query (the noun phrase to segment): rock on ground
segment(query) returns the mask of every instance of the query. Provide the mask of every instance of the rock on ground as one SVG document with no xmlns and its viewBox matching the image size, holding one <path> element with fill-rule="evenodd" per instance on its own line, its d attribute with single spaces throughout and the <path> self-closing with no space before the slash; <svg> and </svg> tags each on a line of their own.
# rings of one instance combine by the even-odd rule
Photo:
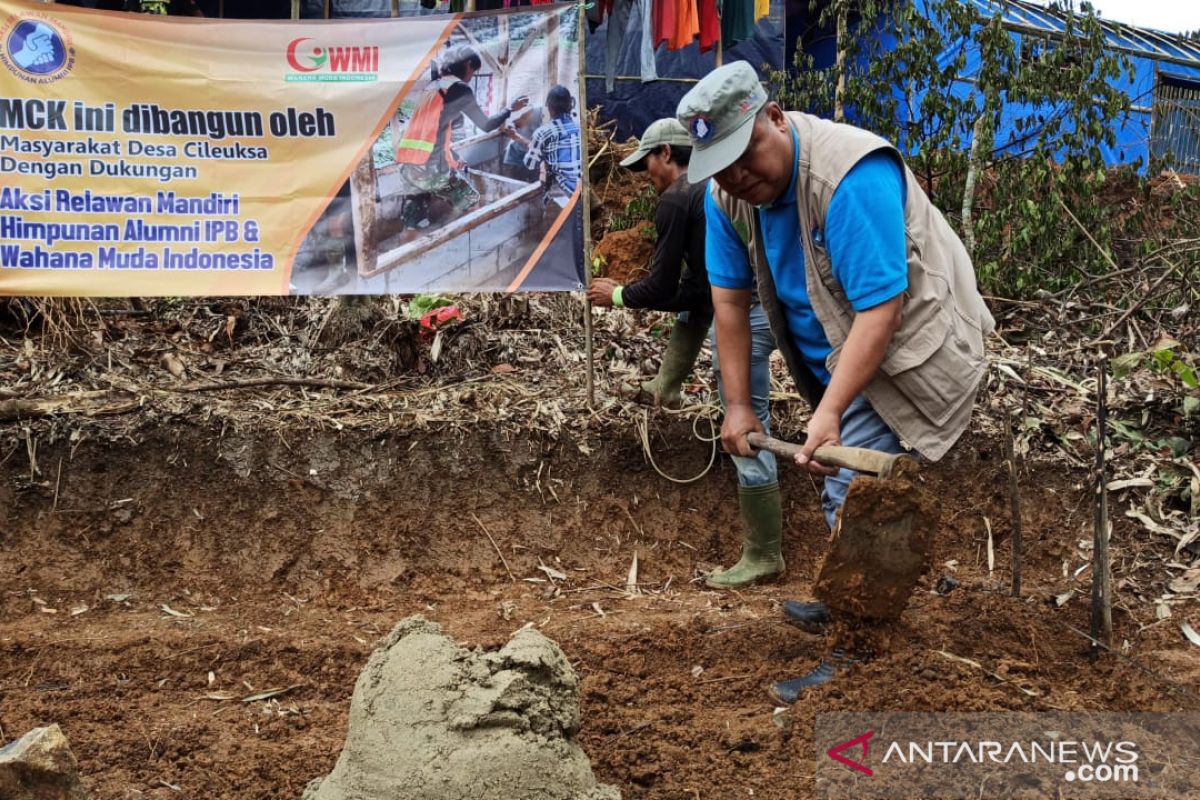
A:
<svg viewBox="0 0 1200 800">
<path fill-rule="evenodd" d="M 355 685 L 346 744 L 331 775 L 311 782 L 302 800 L 463 800 L 492 797 L 508 800 L 621 800 L 616 788 L 597 785 L 588 758 L 573 739 L 580 726 L 577 678 L 559 647 L 536 630 L 521 630 L 499 652 L 468 652 L 442 633 L 441 627 L 416 616 L 400 622 L 373 653 Z"/>
<path fill-rule="evenodd" d="M 76 759 L 58 724 L 46 727 L 35 728 L 16 741 L 0 749 L 0 797 L 4 800 L 88 800 L 89 795 L 81 783 Z"/>
</svg>

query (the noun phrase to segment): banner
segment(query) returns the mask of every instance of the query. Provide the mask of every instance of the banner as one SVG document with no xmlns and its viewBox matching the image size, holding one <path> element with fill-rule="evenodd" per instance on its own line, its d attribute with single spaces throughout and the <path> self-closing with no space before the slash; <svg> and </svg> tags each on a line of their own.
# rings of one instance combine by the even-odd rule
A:
<svg viewBox="0 0 1200 800">
<path fill-rule="evenodd" d="M 132 296 L 372 294 L 448 291 L 580 290 L 584 283 L 577 7 L 573 4 L 534 6 L 526 10 L 363 21 L 237 21 L 101 12 L 71 7 L 0 0 L 0 295 Z"/>
</svg>

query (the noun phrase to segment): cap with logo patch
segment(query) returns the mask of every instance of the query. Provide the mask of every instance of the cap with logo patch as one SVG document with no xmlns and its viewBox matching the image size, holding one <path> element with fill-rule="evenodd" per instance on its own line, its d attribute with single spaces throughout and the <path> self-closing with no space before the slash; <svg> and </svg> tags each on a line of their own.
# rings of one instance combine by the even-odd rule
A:
<svg viewBox="0 0 1200 800">
<path fill-rule="evenodd" d="M 640 140 L 638 149 L 632 154 L 620 162 L 621 166 L 626 167 L 634 171 L 641 171 L 646 169 L 645 158 L 659 147 L 665 145 L 688 147 L 692 147 L 692 142 L 686 130 L 675 118 L 664 118 L 655 121 L 647 127 Z"/>
<path fill-rule="evenodd" d="M 689 180 L 694 183 L 705 180 L 729 166 L 744 153 L 750 141 L 755 116 L 767 103 L 767 95 L 753 67 L 744 60 L 722 66 L 707 75 L 681 99 L 677 109 L 677 119 L 688 131 L 693 149 L 688 172 Z"/>
</svg>

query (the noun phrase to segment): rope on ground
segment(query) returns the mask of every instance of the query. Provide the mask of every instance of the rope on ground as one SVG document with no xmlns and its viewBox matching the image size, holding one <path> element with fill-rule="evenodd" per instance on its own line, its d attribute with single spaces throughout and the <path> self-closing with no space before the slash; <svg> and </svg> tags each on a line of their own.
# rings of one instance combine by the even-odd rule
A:
<svg viewBox="0 0 1200 800">
<path fill-rule="evenodd" d="M 685 485 L 698 481 L 708 474 L 715 462 L 719 437 L 715 423 L 716 406 L 706 404 L 698 409 L 701 413 L 694 415 L 692 421 L 692 431 L 699 441 L 711 443 L 710 456 L 707 464 L 700 473 L 690 478 L 682 479 L 666 474 L 655 462 L 650 442 L 648 429 L 649 411 L 644 409 L 640 418 L 636 418 L 636 424 L 645 456 L 656 472 L 662 477 L 674 483 Z M 706 437 L 697 431 L 697 424 L 701 418 L 708 421 L 710 429 L 710 435 Z"/>
</svg>

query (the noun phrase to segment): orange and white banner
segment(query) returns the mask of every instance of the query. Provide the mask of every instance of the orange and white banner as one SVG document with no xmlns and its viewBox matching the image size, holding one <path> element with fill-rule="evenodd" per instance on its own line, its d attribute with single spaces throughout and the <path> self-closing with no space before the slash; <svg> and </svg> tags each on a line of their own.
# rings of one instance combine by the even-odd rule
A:
<svg viewBox="0 0 1200 800">
<path fill-rule="evenodd" d="M 428 291 L 577 290 L 583 282 L 578 74 L 577 5 L 550 5 L 508 12 L 329 22 L 212 20 L 105 12 L 13 0 L 0 0 L 0 295 L 104 296 L 159 295 L 369 294 Z"/>
</svg>

